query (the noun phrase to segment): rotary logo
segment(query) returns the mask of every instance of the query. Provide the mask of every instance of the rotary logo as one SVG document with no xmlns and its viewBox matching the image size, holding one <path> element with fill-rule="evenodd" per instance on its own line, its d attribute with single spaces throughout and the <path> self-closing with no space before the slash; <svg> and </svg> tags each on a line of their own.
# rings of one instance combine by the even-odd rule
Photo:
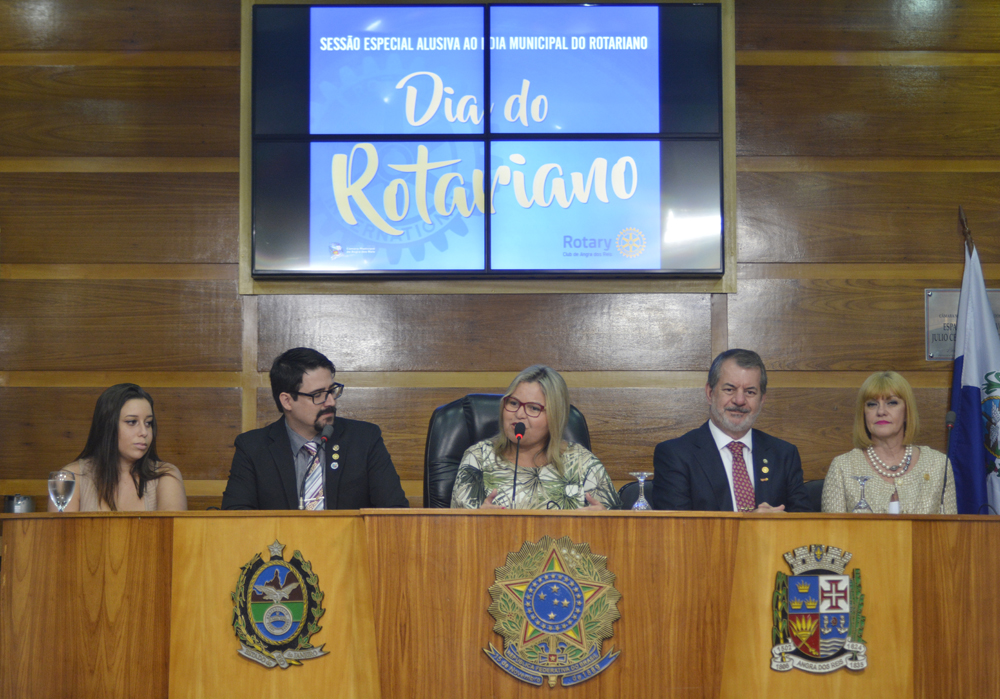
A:
<svg viewBox="0 0 1000 699">
<path fill-rule="evenodd" d="M 635 258 L 642 254 L 646 248 L 646 237 L 642 232 L 632 227 L 628 227 L 621 231 L 617 236 L 616 241 L 616 245 L 618 252 L 627 258 Z"/>
<path fill-rule="evenodd" d="M 505 639 L 503 654 L 491 644 L 484 651 L 498 666 L 519 680 L 538 686 L 547 678 L 550 687 L 554 687 L 560 677 L 564 686 L 573 686 L 593 677 L 608 667 L 620 655 L 612 648 L 603 658 L 601 653 L 603 641 L 613 636 L 612 623 L 621 617 L 616 607 L 621 595 L 614 587 L 615 575 L 606 569 L 606 557 L 591 554 L 589 544 L 574 544 L 567 536 L 555 541 L 546 536 L 534 544 L 525 541 L 520 551 L 508 554 L 506 565 L 496 570 L 496 579 L 490 590 L 493 601 L 488 610 L 496 621 L 494 631 Z"/>
<path fill-rule="evenodd" d="M 850 576 L 842 574 L 853 555 L 833 546 L 810 545 L 800 547 L 783 555 L 793 574 L 788 576 L 779 571 L 776 576 L 772 605 L 773 616 L 771 669 L 786 672 L 794 667 L 810 673 L 827 673 L 843 667 L 853 670 L 861 670 L 867 667 L 866 645 L 862 637 L 865 621 L 863 614 L 864 596 L 861 591 L 861 570 L 855 567 Z"/>
<path fill-rule="evenodd" d="M 291 561 L 284 561 L 282 553 L 284 545 L 277 541 L 269 546 L 270 560 L 265 562 L 258 552 L 241 570 L 236 589 L 231 595 L 234 604 L 233 615 L 233 628 L 241 644 L 239 655 L 270 668 L 277 666 L 285 669 L 293 665 L 301 665 L 303 660 L 319 657 L 328 653 L 310 644 L 310 637 L 321 629 L 317 622 L 325 611 L 321 606 L 324 595 L 319 589 L 318 578 L 312 570 L 311 564 L 296 550 Z"/>
</svg>

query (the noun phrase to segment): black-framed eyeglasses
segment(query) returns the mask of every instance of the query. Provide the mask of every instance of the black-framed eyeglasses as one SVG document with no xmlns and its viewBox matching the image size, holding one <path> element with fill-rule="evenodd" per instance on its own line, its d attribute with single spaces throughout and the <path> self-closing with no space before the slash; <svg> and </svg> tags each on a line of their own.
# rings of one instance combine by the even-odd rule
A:
<svg viewBox="0 0 1000 699">
<path fill-rule="evenodd" d="M 345 387 L 343 384 L 335 382 L 327 389 L 311 393 L 304 393 L 296 391 L 290 393 L 295 396 L 310 397 L 314 405 L 323 405 L 331 396 L 336 400 L 341 396 Z"/>
<path fill-rule="evenodd" d="M 530 402 L 522 402 L 515 398 L 509 396 L 504 399 L 504 409 L 509 412 L 515 413 L 523 406 L 527 415 L 531 417 L 539 417 L 545 409 L 545 406 L 538 403 Z"/>
</svg>

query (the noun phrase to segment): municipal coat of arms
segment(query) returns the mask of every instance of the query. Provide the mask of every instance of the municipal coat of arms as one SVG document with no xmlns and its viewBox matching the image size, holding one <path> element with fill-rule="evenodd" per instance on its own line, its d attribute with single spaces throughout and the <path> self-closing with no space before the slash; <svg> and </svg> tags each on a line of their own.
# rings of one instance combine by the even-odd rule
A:
<svg viewBox="0 0 1000 699">
<path fill-rule="evenodd" d="M 861 614 L 865 601 L 861 588 L 861 570 L 855 567 L 850 575 L 843 574 L 853 554 L 831 546 L 812 545 L 799 547 L 783 555 L 792 572 L 791 577 L 779 571 L 776 576 L 772 605 L 773 620 L 771 669 L 786 672 L 794 667 L 812 673 L 827 673 L 842 667 L 854 670 L 864 669 L 867 665 L 866 645 L 862 637 L 866 618 Z"/>
<path fill-rule="evenodd" d="M 546 536 L 534 544 L 525 541 L 519 552 L 507 554 L 506 565 L 496 570 L 495 582 L 489 590 L 493 601 L 488 610 L 496 621 L 494 631 L 505 639 L 503 653 L 491 644 L 484 651 L 497 665 L 517 679 L 538 686 L 547 678 L 550 687 L 555 687 L 559 677 L 563 686 L 576 685 L 598 674 L 608 667 L 620 654 L 612 648 L 603 658 L 601 653 L 603 641 L 613 636 L 612 623 L 621 617 L 616 607 L 621 595 L 614 587 L 615 575 L 607 570 L 606 557 L 591 554 L 589 544 L 574 544 L 568 536 L 555 541 Z"/>
<path fill-rule="evenodd" d="M 293 665 L 301 665 L 303 660 L 315 658 L 328 653 L 310 644 L 310 636 L 321 630 L 318 621 L 325 611 L 321 606 L 324 595 L 319 589 L 318 578 L 309 563 L 297 549 L 290 561 L 285 561 L 282 554 L 284 545 L 276 541 L 269 546 L 270 560 L 264 561 L 259 553 L 242 567 L 236 589 L 231 595 L 234 604 L 233 615 L 233 627 L 242 647 L 237 652 L 244 657 L 270 668 L 277 666 L 285 669 Z"/>
</svg>

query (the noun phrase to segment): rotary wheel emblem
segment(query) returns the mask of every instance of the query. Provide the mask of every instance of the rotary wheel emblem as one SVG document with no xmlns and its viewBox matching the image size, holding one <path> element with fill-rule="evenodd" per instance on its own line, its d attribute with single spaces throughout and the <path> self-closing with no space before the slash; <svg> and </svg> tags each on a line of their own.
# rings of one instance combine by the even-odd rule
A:
<svg viewBox="0 0 1000 699">
<path fill-rule="evenodd" d="M 645 251 L 646 245 L 646 236 L 641 232 L 634 228 L 630 227 L 621 231 L 616 238 L 616 245 L 618 252 L 627 258 L 634 258 L 639 256 Z"/>
</svg>

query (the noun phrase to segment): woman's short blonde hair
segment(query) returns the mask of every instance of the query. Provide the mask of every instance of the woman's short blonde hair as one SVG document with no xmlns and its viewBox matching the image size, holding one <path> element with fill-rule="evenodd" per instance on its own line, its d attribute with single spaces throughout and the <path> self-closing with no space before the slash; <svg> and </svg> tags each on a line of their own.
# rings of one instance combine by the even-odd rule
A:
<svg viewBox="0 0 1000 699">
<path fill-rule="evenodd" d="M 865 421 L 865 405 L 869 400 L 896 396 L 904 402 L 906 413 L 903 444 L 912 444 L 919 431 L 919 417 L 912 388 L 905 378 L 895 371 L 883 371 L 871 374 L 863 383 L 858 393 L 853 433 L 853 442 L 855 447 L 864 449 L 871 445 L 871 436 Z"/>
</svg>

